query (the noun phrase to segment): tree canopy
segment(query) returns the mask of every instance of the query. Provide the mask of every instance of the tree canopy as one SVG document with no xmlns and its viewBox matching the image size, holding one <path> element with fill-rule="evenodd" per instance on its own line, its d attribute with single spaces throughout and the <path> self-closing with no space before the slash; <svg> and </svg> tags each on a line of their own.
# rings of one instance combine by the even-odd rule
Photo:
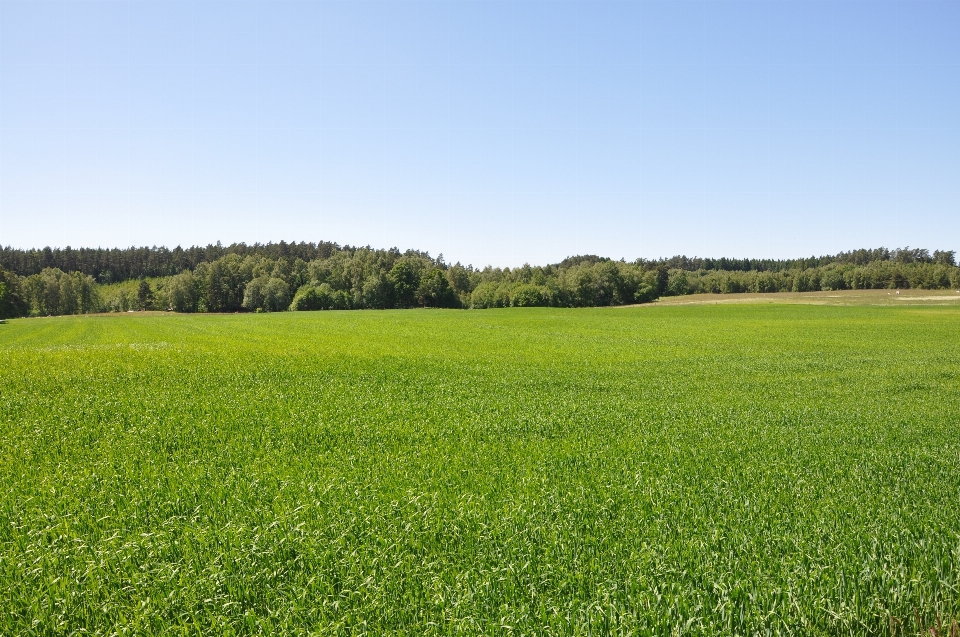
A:
<svg viewBox="0 0 960 637">
<path fill-rule="evenodd" d="M 0 249 L 0 317 L 156 309 L 183 312 L 218 312 L 406 308 L 587 307 L 644 303 L 666 296 L 700 293 L 765 292 L 884 288 L 960 288 L 960 268 L 956 266 L 955 252 L 908 248 L 860 250 L 803 259 L 778 260 L 689 258 L 684 256 L 653 260 L 618 261 L 595 255 L 577 255 L 551 265 L 477 269 L 414 250 L 359 248 L 329 243 L 279 243 L 181 248 L 75 249 L 70 248 L 33 250 Z"/>
</svg>

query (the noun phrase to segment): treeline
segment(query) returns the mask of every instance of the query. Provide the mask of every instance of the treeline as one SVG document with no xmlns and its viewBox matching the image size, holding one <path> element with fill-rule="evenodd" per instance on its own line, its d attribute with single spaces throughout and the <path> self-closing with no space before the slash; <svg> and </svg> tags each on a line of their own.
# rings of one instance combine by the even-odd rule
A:
<svg viewBox="0 0 960 637">
<path fill-rule="evenodd" d="M 49 248 L 24 250 L 0 246 L 0 267 L 23 277 L 41 273 L 45 269 L 58 269 L 65 272 L 79 272 L 93 277 L 98 283 L 105 284 L 137 278 L 173 276 L 187 269 L 192 270 L 204 262 L 212 262 L 226 255 L 259 256 L 275 260 L 281 258 L 309 261 L 326 258 L 341 250 L 352 251 L 351 247 L 328 242 L 310 243 L 280 243 L 254 244 L 235 243 L 225 247 L 219 243 L 206 246 L 193 246 L 185 249 L 179 246 L 172 249 L 164 247 L 131 247 L 123 249 L 83 248 Z"/>
<path fill-rule="evenodd" d="M 819 268 L 830 265 L 864 266 L 876 262 L 889 262 L 903 264 L 935 264 L 955 266 L 955 251 L 929 251 L 925 249 L 906 248 L 890 249 L 880 247 L 876 249 L 861 249 L 824 256 L 795 259 L 776 260 L 772 259 L 691 258 L 684 256 L 675 256 L 668 259 L 660 259 L 655 262 L 669 268 L 689 271 L 712 270 L 730 272 L 784 272 Z"/>
<path fill-rule="evenodd" d="M 777 271 L 736 271 L 698 270 L 694 272 L 683 270 L 671 270 L 667 294 L 713 293 L 718 294 L 749 292 L 753 293 L 880 289 L 960 289 L 960 269 L 952 264 L 933 262 L 899 262 L 882 260 L 860 265 L 833 263 L 824 267 L 799 268 Z"/>
<path fill-rule="evenodd" d="M 219 312 L 431 307 L 479 309 L 501 307 L 590 307 L 650 302 L 661 296 L 707 293 L 768 292 L 890 288 L 960 288 L 960 273 L 953 251 L 899 250 L 859 250 L 824 258 L 824 265 L 809 265 L 808 260 L 741 262 L 742 269 L 735 268 L 736 260 L 701 260 L 682 257 L 658 260 L 617 261 L 593 255 L 575 256 L 553 265 L 479 269 L 459 264 L 450 265 L 423 252 L 344 247 L 332 243 L 212 247 L 225 253 L 172 274 L 146 274 L 117 281 L 92 272 L 47 267 L 27 276 L 0 268 L 0 317 L 31 316 L 156 309 L 183 312 Z M 693 265 L 709 261 L 727 265 L 710 269 Z M 758 267 L 763 264 L 794 263 L 794 267 Z M 207 246 L 179 252 L 194 257 Z M 36 254 L 44 251 L 9 251 L 5 254 Z M 291 256 L 294 249 L 315 258 Z M 145 258 L 159 250 L 143 248 Z M 131 257 L 135 251 L 116 251 Z"/>
<path fill-rule="evenodd" d="M 144 277 L 162 277 L 176 275 L 186 269 L 195 270 L 201 263 L 214 261 L 229 255 L 264 257 L 269 260 L 287 259 L 307 262 L 328 258 L 338 252 L 356 252 L 359 248 L 328 242 L 313 243 L 281 241 L 277 243 L 255 244 L 234 243 L 228 246 L 216 245 L 169 248 L 163 247 L 131 247 L 123 249 L 83 248 L 49 248 L 24 250 L 0 246 L 0 266 L 22 277 L 38 274 L 45 269 L 57 269 L 91 276 L 99 283 L 104 284 Z M 759 259 L 706 258 L 679 256 L 651 261 L 652 265 L 694 272 L 699 270 L 777 272 L 818 268 L 833 264 L 862 266 L 879 261 L 907 264 L 924 263 L 955 265 L 955 251 L 931 251 L 906 247 L 898 249 L 863 249 L 816 257 L 783 260 Z M 402 256 L 400 251 L 395 248 L 388 251 L 396 257 Z M 569 264 L 569 259 L 556 265 L 561 268 Z M 601 257 L 585 257 L 596 261 Z"/>
<path fill-rule="evenodd" d="M 448 308 L 470 308 L 540 306 L 575 307 L 626 304 L 652 301 L 665 292 L 669 274 L 666 267 L 649 264 L 618 262 L 593 256 L 572 258 L 559 265 L 477 269 L 459 264 L 447 265 L 443 260 L 418 251 L 376 250 L 369 248 L 337 248 L 327 256 L 310 260 L 233 252 L 170 276 L 144 277 L 117 283 L 98 283 L 92 274 L 49 267 L 26 277 L 7 272 L 3 275 L 9 282 L 9 314 L 39 316 L 106 311 L 168 309 L 179 312 L 217 312 L 431 307 Z"/>
</svg>

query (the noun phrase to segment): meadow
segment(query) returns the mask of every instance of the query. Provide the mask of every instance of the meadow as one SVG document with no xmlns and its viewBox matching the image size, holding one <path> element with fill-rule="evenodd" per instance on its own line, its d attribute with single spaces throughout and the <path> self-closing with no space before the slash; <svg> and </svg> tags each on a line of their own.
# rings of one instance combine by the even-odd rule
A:
<svg viewBox="0 0 960 637">
<path fill-rule="evenodd" d="M 135 314 L 18 319 L 0 327 L 0 635 L 154 634 L 495 635 L 836 635 L 945 634 L 960 611 L 960 307 L 728 304 L 585 309 L 419 310 L 213 315 Z"/>
</svg>

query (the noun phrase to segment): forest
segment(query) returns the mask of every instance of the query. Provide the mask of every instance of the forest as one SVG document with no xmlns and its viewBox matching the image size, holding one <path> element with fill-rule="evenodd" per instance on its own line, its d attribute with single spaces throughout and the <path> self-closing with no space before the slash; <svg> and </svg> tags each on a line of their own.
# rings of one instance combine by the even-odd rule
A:
<svg viewBox="0 0 960 637">
<path fill-rule="evenodd" d="M 125 249 L 49 248 L 26 250 L 0 247 L 0 318 L 153 310 L 184 312 L 263 312 L 296 310 L 416 308 L 587 307 L 648 303 L 660 297 L 704 293 L 773 292 L 887 288 L 960 289 L 960 275 L 955 252 L 909 248 L 855 250 L 834 255 L 788 260 L 674 257 L 667 259 L 624 261 L 590 255 L 572 256 L 554 265 L 499 268 L 446 263 L 442 254 L 435 258 L 422 251 L 343 246 L 335 243 L 279 243 L 181 248 L 133 247 Z"/>
</svg>

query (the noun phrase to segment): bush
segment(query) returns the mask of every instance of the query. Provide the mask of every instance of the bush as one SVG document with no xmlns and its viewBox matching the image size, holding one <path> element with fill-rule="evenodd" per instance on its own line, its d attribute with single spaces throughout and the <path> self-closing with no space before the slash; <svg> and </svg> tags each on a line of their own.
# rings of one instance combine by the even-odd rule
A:
<svg viewBox="0 0 960 637">
<path fill-rule="evenodd" d="M 279 278 L 273 277 L 261 276 L 250 281 L 245 288 L 242 307 L 251 311 L 259 309 L 266 311 L 282 311 L 290 305 L 289 287 L 286 282 Z"/>
<path fill-rule="evenodd" d="M 551 296 L 549 291 L 546 287 L 530 284 L 520 284 L 513 289 L 511 299 L 511 305 L 517 307 L 545 307 L 550 305 Z"/>
<path fill-rule="evenodd" d="M 292 311 L 306 311 L 327 310 L 332 308 L 333 304 L 333 291 L 329 284 L 324 283 L 322 284 L 311 283 L 303 286 L 298 290 L 294 297 L 289 309 Z"/>
<path fill-rule="evenodd" d="M 639 286 L 635 294 L 634 300 L 638 303 L 646 303 L 654 301 L 658 298 L 657 287 L 644 283 Z"/>
<path fill-rule="evenodd" d="M 289 310 L 292 311 L 314 311 L 323 309 L 323 298 L 317 289 L 318 286 L 311 284 L 306 284 L 298 289 L 293 298 Z"/>
<path fill-rule="evenodd" d="M 289 307 L 290 311 L 307 311 L 341 309 L 350 309 L 351 305 L 349 294 L 342 290 L 335 290 L 327 283 L 318 284 L 314 281 L 303 286 L 298 290 Z"/>
</svg>

